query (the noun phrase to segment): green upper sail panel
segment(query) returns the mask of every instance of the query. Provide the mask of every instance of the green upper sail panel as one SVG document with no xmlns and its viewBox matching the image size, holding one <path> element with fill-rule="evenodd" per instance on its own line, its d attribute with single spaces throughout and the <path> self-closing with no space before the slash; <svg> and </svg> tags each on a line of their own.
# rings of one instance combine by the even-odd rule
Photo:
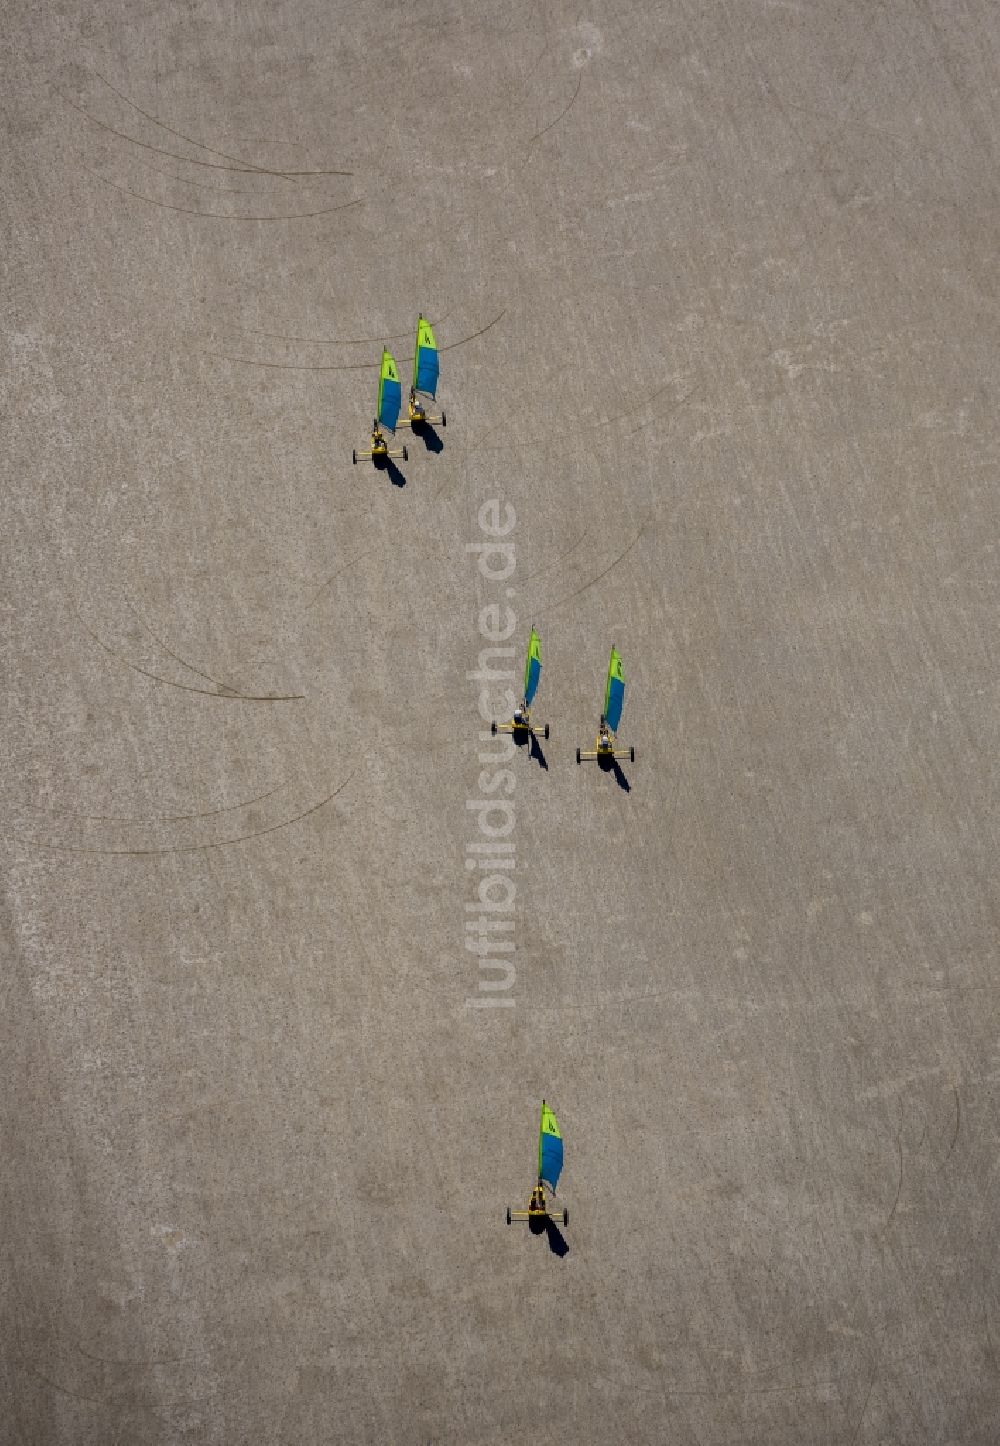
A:
<svg viewBox="0 0 1000 1446">
<path fill-rule="evenodd" d="M 415 390 L 436 396 L 439 374 L 439 356 L 432 325 L 421 315 L 418 319 L 414 357 L 413 386 Z"/>
<path fill-rule="evenodd" d="M 536 693 L 541 673 L 541 649 L 539 636 L 532 627 L 529 640 L 525 666 L 524 687 L 524 703 L 530 707 Z"/>
<path fill-rule="evenodd" d="M 604 707 L 604 718 L 611 731 L 615 732 L 619 728 L 623 706 L 625 686 L 621 657 L 612 645 L 610 658 Z"/>
<path fill-rule="evenodd" d="M 555 1115 L 548 1105 L 542 1101 L 539 1142 L 538 1178 L 555 1192 L 563 1166 L 563 1143 Z"/>
<path fill-rule="evenodd" d="M 377 417 L 379 424 L 395 433 L 401 402 L 401 386 L 395 361 L 387 349 L 383 349 L 380 370 Z"/>
</svg>

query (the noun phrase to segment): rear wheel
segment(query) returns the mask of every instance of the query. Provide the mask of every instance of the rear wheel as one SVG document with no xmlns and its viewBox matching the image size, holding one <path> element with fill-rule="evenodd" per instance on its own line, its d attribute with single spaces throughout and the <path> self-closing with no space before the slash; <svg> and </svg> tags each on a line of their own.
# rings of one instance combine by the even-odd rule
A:
<svg viewBox="0 0 1000 1446">
<path fill-rule="evenodd" d="M 403 460 L 406 461 L 408 460 L 408 450 L 404 444 L 402 451 L 403 455 Z"/>
<path fill-rule="evenodd" d="M 576 754 L 576 761 L 579 765 L 581 761 L 581 750 L 577 747 Z"/>
<path fill-rule="evenodd" d="M 547 723 L 544 727 L 544 738 L 548 741 L 550 734 L 550 728 Z"/>
<path fill-rule="evenodd" d="M 506 1210 L 506 1222 L 508 1226 L 512 1224 L 511 1210 L 509 1205 Z"/>
<path fill-rule="evenodd" d="M 634 746 L 630 748 L 630 762 L 634 763 L 635 759 L 635 750 Z"/>
<path fill-rule="evenodd" d="M 352 462 L 355 466 L 357 463 L 357 454 L 356 450 L 352 449 Z"/>
<path fill-rule="evenodd" d="M 443 427 L 447 425 L 446 414 L 442 411 L 441 422 Z"/>
<path fill-rule="evenodd" d="M 497 726 L 494 720 L 491 724 L 491 732 L 494 737 L 497 733 Z"/>
<path fill-rule="evenodd" d="M 568 1210 L 563 1209 L 563 1223 L 564 1227 L 568 1227 Z"/>
</svg>

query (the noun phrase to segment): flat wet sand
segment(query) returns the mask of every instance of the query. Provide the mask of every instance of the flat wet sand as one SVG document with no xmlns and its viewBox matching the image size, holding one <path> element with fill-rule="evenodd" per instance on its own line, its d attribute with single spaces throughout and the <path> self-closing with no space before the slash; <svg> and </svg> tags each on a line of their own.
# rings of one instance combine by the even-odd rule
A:
<svg viewBox="0 0 1000 1446">
<path fill-rule="evenodd" d="M 4 337 L 4 957 L 0 1019 L 2 1439 L 20 1445 L 586 1442 L 873 1446 L 992 1442 L 1000 1437 L 998 1229 L 997 474 L 998 17 L 991 4 L 619 4 L 582 13 L 563 3 L 206 4 L 7 6 L 2 165 Z M 350 459 L 368 437 L 383 341 L 408 379 L 417 311 L 436 322 L 446 423 L 391 474 Z M 532 1188 L 540 1098 L 556 1110 L 566 1145 L 567 1254 L 503 1220 Z M 478 706 L 502 709 L 508 666 L 517 688 L 530 624 L 542 636 L 541 759 L 520 748 L 497 779 Z M 593 745 L 611 642 L 626 666 L 622 776 L 575 765 L 575 747 Z M 479 909 L 483 822 L 511 845 Z M 514 943 L 489 969 L 464 943 Z"/>
</svg>

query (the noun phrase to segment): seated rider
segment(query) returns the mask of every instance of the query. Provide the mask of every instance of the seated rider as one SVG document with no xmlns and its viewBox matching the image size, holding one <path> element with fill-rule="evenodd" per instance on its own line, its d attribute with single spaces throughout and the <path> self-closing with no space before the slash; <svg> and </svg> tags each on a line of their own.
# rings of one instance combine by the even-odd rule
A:
<svg viewBox="0 0 1000 1446">
<path fill-rule="evenodd" d="M 377 418 L 373 422 L 371 441 L 372 452 L 383 451 L 386 446 L 384 435 L 381 432 Z"/>
<path fill-rule="evenodd" d="M 418 400 L 415 387 L 411 387 L 409 395 L 409 411 L 411 419 L 422 419 L 424 415 L 424 408 Z"/>
</svg>

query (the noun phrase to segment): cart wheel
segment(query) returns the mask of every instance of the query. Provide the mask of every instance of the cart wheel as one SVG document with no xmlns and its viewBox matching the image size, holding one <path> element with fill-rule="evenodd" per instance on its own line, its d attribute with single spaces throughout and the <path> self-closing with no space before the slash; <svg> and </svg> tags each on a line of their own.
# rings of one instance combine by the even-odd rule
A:
<svg viewBox="0 0 1000 1446">
<path fill-rule="evenodd" d="M 491 734 L 496 737 L 497 730 L 497 726 L 494 720 L 491 724 Z"/>
<path fill-rule="evenodd" d="M 442 411 L 441 422 L 443 428 L 447 425 L 446 414 Z"/>
<path fill-rule="evenodd" d="M 544 738 L 548 741 L 550 734 L 550 727 L 547 723 L 544 727 Z"/>
<path fill-rule="evenodd" d="M 406 461 L 408 460 L 408 451 L 406 446 L 404 445 L 402 450 L 403 454 L 403 460 Z"/>
<path fill-rule="evenodd" d="M 576 761 L 579 765 L 581 761 L 581 750 L 577 747 L 576 754 Z"/>
<path fill-rule="evenodd" d="M 355 466 L 357 463 L 357 454 L 356 450 L 352 449 L 352 462 Z"/>
<path fill-rule="evenodd" d="M 634 746 L 630 748 L 630 762 L 634 763 L 635 759 L 635 750 Z"/>
<path fill-rule="evenodd" d="M 506 1222 L 509 1227 L 512 1223 L 511 1216 L 511 1210 L 509 1205 L 506 1210 Z"/>
</svg>

